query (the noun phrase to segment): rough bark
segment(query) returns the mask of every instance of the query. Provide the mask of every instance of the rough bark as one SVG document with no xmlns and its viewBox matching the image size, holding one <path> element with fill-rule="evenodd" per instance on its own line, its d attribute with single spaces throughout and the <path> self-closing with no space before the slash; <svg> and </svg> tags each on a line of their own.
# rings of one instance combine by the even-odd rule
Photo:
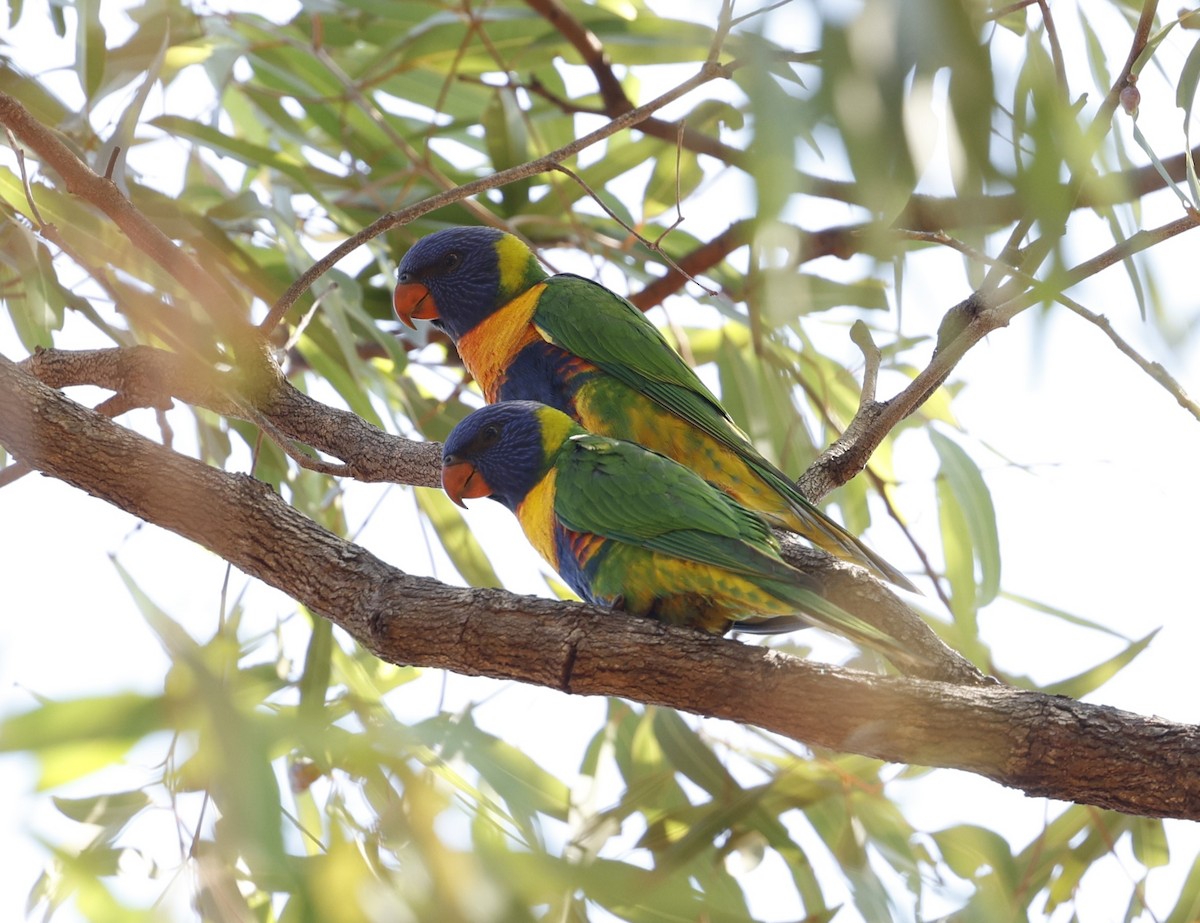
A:
<svg viewBox="0 0 1200 923">
<path fill-rule="evenodd" d="M 91 384 L 114 389 L 127 405 L 165 407 L 174 397 L 225 415 L 269 423 L 276 432 L 339 459 L 343 473 L 362 481 L 440 487 L 440 444 L 410 441 L 384 432 L 351 413 L 326 406 L 290 386 L 282 377 L 275 377 L 276 386 L 255 398 L 259 403 L 251 408 L 252 398 L 239 396 L 237 378 L 231 373 L 219 373 L 164 351 L 144 346 L 81 351 L 41 350 L 19 364 L 51 387 Z M 820 581 L 825 596 L 901 641 L 916 657 L 902 667 L 906 673 L 928 679 L 960 683 L 980 683 L 988 680 L 975 666 L 948 647 L 905 602 L 863 570 L 801 543 L 788 533 L 779 532 L 784 556 L 791 564 Z"/>
<path fill-rule="evenodd" d="M 616 695 L 760 726 L 807 743 L 899 762 L 965 769 L 1033 794 L 1148 815 L 1200 819 L 1200 728 L 1005 686 L 956 684 L 861 673 L 797 659 L 768 649 L 604 612 L 588 606 L 519 596 L 501 591 L 458 589 L 396 570 L 364 549 L 325 531 L 253 478 L 220 471 L 158 445 L 73 402 L 0 356 L 0 444 L 30 466 L 200 544 L 341 626 L 371 651 L 389 661 L 540 684 L 574 694 Z"/>
</svg>

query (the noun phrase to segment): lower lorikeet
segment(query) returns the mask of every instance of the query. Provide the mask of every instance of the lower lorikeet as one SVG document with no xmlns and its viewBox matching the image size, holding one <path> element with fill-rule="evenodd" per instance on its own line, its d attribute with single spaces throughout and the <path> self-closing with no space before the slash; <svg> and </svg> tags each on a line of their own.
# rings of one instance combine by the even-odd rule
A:
<svg viewBox="0 0 1200 923">
<path fill-rule="evenodd" d="M 810 503 L 783 472 L 764 458 L 734 423 L 719 402 L 643 314 L 623 298 L 599 284 L 572 274 L 546 275 L 530 248 L 513 235 L 485 227 L 458 227 L 441 230 L 418 241 L 402 259 L 394 300 L 397 315 L 412 327 L 414 318 L 430 320 L 452 338 L 464 363 L 490 401 L 535 400 L 564 411 L 593 433 L 635 442 L 678 461 L 776 525 L 794 531 L 823 549 L 907 589 L 916 589 L 902 573 Z"/>
<path fill-rule="evenodd" d="M 506 401 L 479 409 L 455 426 L 443 448 L 442 487 L 459 506 L 465 498 L 492 497 L 513 512 L 535 548 L 582 599 L 639 615 L 720 634 L 733 627 L 789 630 L 807 623 L 823 627 L 892 657 L 910 658 L 897 640 L 820 596 L 814 580 L 781 559 L 777 542 L 767 523 L 684 466 L 633 443 L 591 434 L 558 410 L 536 402 Z M 800 613 L 806 619 L 782 618 Z"/>
</svg>

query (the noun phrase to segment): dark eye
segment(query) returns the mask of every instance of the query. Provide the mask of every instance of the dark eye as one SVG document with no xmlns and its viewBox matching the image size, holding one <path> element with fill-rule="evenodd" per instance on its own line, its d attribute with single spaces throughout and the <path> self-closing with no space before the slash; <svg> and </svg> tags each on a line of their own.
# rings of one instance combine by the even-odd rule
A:
<svg viewBox="0 0 1200 923">
<path fill-rule="evenodd" d="M 461 262 L 461 256 L 458 252 L 451 251 L 444 256 L 440 262 L 438 268 L 441 273 L 448 273 L 456 269 Z"/>
<path fill-rule="evenodd" d="M 492 423 L 484 426 L 481 430 L 477 438 L 477 444 L 480 449 L 485 449 L 495 444 L 499 439 L 501 435 L 501 429 L 499 425 Z"/>
</svg>

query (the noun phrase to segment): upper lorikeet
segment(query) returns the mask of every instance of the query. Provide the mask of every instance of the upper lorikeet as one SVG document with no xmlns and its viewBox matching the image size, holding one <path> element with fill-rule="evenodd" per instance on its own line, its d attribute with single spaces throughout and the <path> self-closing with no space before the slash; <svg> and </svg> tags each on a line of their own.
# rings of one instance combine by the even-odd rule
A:
<svg viewBox="0 0 1200 923">
<path fill-rule="evenodd" d="M 775 524 L 799 533 L 816 545 L 906 589 L 916 589 L 904 575 L 805 499 L 785 474 L 759 454 L 719 402 L 643 314 L 623 298 L 599 284 L 572 274 L 547 275 L 530 249 L 515 236 L 486 227 L 454 227 L 423 237 L 407 252 L 400 265 L 394 303 L 399 318 L 413 327 L 413 318 L 430 320 L 454 340 L 461 358 L 490 401 L 534 399 L 568 413 L 590 431 L 643 445 L 680 462 Z"/>
<path fill-rule="evenodd" d="M 779 618 L 802 612 L 808 621 L 893 656 L 911 658 L 897 640 L 820 596 L 812 578 L 781 560 L 778 543 L 766 522 L 681 464 L 632 443 L 589 433 L 559 410 L 532 401 L 506 401 L 477 410 L 454 427 L 443 448 L 442 485 L 452 500 L 462 506 L 465 498 L 492 497 L 514 512 L 533 546 L 583 599 L 674 624 L 690 625 L 719 635 L 732 627 L 790 630 L 806 623 L 795 618 Z"/>
</svg>

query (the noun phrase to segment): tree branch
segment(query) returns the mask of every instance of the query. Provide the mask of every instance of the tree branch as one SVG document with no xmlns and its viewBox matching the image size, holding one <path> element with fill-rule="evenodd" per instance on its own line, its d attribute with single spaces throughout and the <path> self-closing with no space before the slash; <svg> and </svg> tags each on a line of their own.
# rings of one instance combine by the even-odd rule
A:
<svg viewBox="0 0 1200 923">
<path fill-rule="evenodd" d="M 938 346 L 928 365 L 898 394 L 882 403 L 864 403 L 841 437 L 830 446 L 797 481 L 806 496 L 821 497 L 861 471 L 884 438 L 906 417 L 922 405 L 942 383 L 967 351 L 992 331 L 1005 326 L 1020 313 L 1044 300 L 1053 300 L 1070 287 L 1137 252 L 1200 226 L 1200 213 L 1190 213 L 1159 227 L 1137 232 L 1115 246 L 1067 270 L 1054 285 L 1039 281 L 1030 282 L 1026 273 L 1016 272 L 1012 280 L 990 294 L 982 288 L 948 311 L 941 323 Z"/>
<path fill-rule="evenodd" d="M 317 465 L 333 473 L 370 482 L 384 482 L 436 488 L 440 486 L 441 448 L 439 443 L 416 442 L 381 431 L 354 414 L 322 405 L 284 381 L 261 407 L 237 393 L 237 377 L 204 368 L 159 349 L 142 347 L 79 351 L 41 350 L 18 365 L 55 389 L 89 383 L 114 390 L 119 399 L 130 406 L 169 406 L 172 398 L 271 428 L 272 434 L 287 450 L 286 438 L 294 439 L 344 461 L 342 466 Z M 897 638 L 924 663 L 907 666 L 912 675 L 958 683 L 980 683 L 986 679 L 971 663 L 944 644 L 926 623 L 891 591 L 860 568 L 848 565 L 781 532 L 783 552 L 788 562 L 821 581 L 824 595 Z"/>
<path fill-rule="evenodd" d="M 1200 819 L 1200 728 L 1004 686 L 964 686 L 859 673 L 797 659 L 772 650 L 605 612 L 589 606 L 518 596 L 501 591 L 459 589 L 404 573 L 320 527 L 252 478 L 221 471 L 168 450 L 72 402 L 0 356 L 0 441 L 16 457 L 131 513 L 193 540 L 344 628 L 368 649 L 388 662 L 433 667 L 548 686 L 571 694 L 616 695 L 762 727 L 810 744 L 900 762 L 965 769 L 1036 795 L 1092 804 L 1136 814 Z"/>
</svg>

